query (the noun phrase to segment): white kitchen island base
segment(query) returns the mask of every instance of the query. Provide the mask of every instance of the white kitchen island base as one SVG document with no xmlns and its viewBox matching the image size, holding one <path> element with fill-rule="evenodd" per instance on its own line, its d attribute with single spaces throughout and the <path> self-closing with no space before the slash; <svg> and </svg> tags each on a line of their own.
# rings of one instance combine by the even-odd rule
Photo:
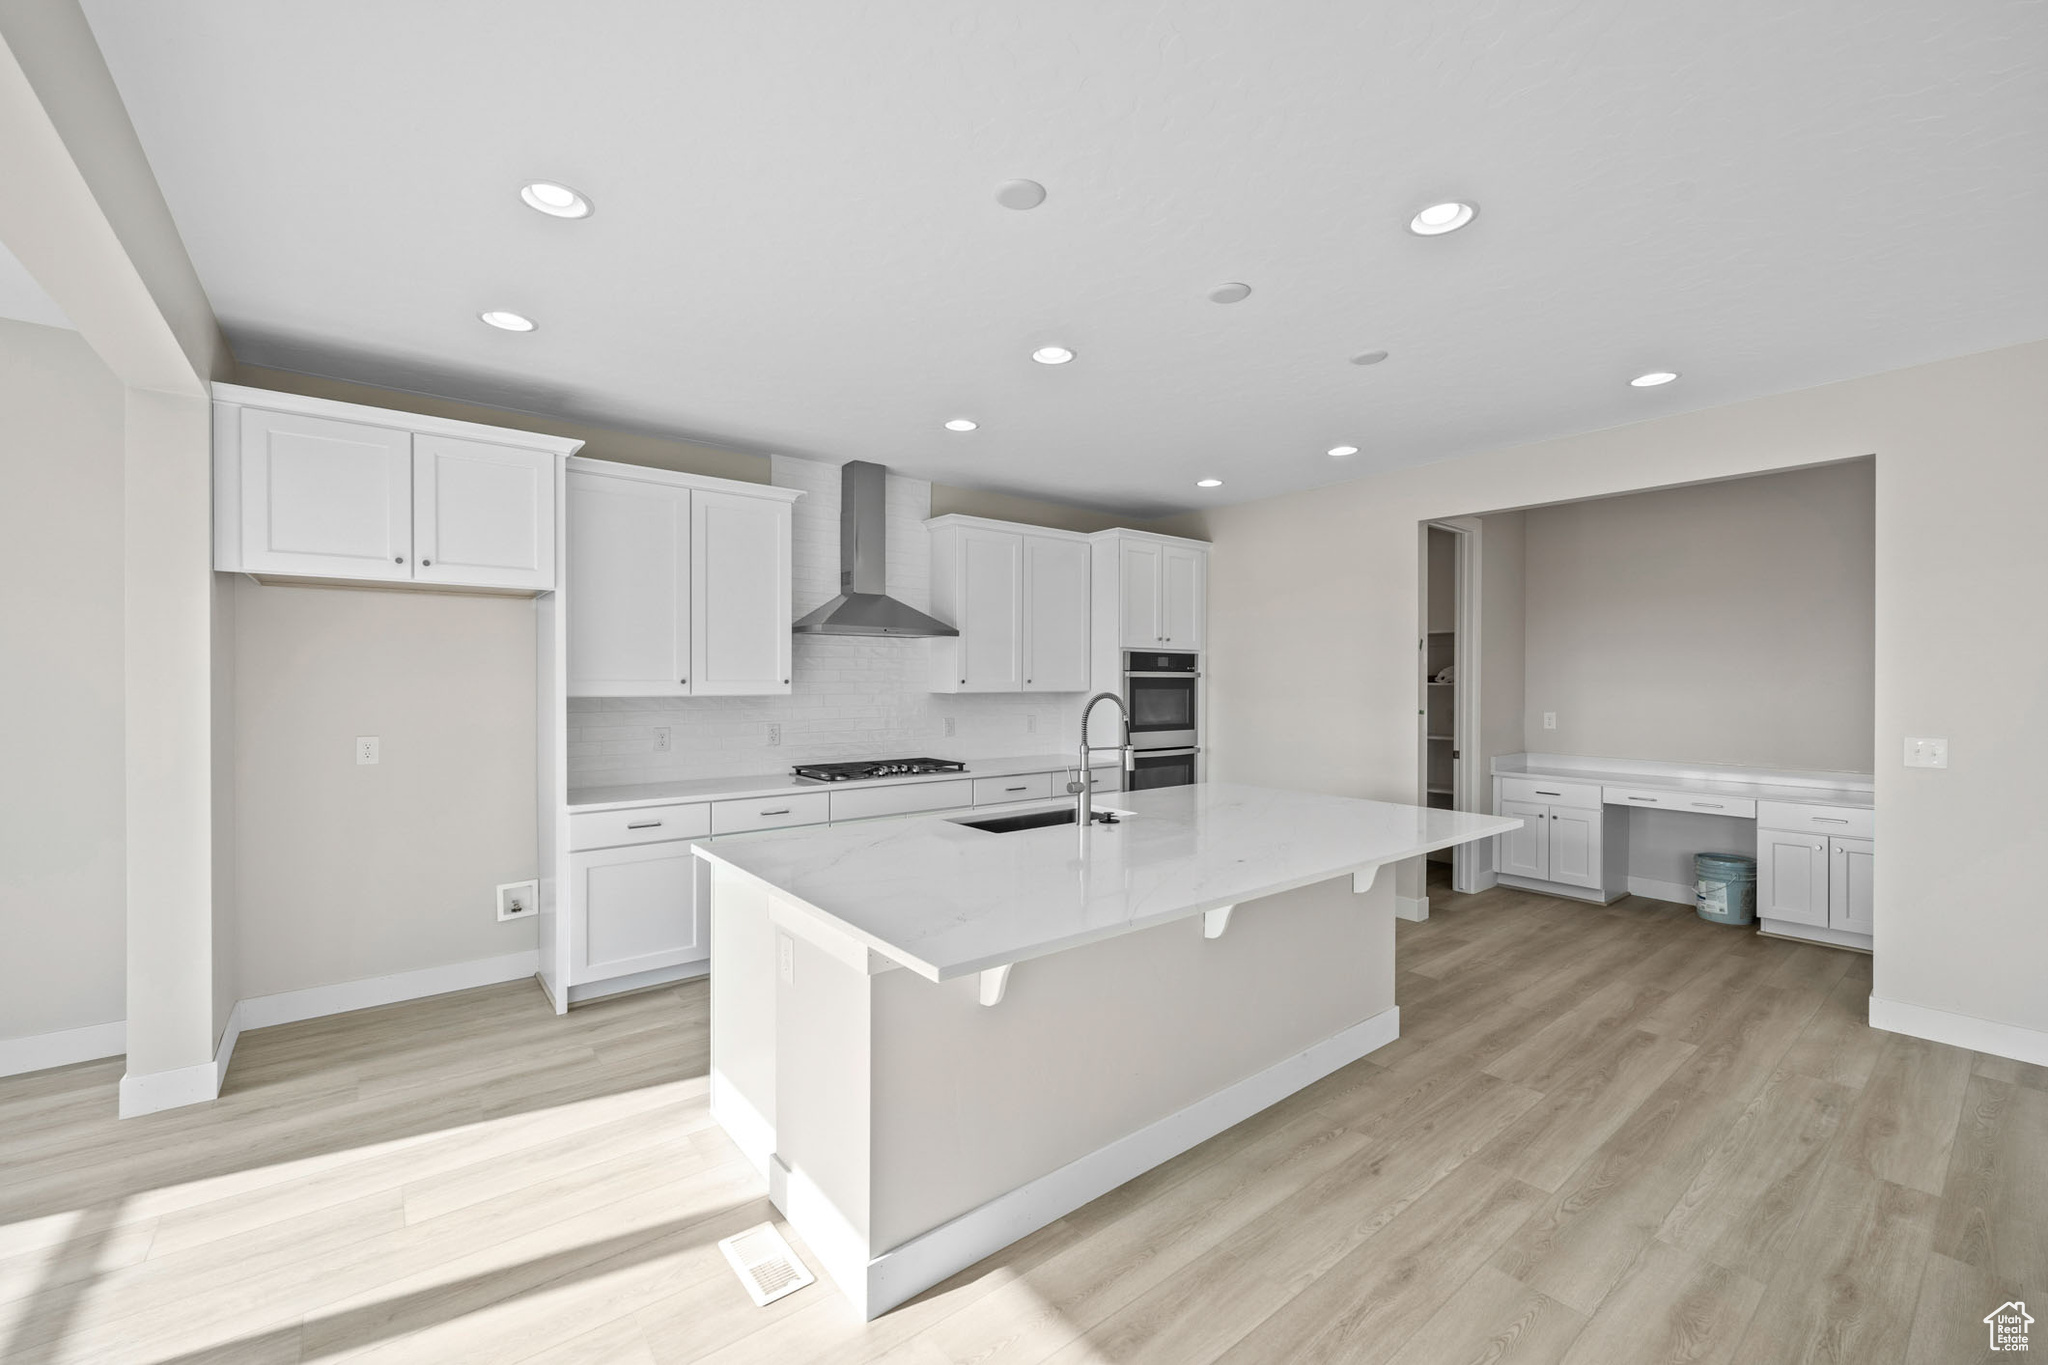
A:
<svg viewBox="0 0 2048 1365">
<path fill-rule="evenodd" d="M 713 888 L 713 1114 L 767 1177 L 772 1198 L 856 1308 L 870 1318 L 1396 1038 L 1391 877 L 1358 894 L 1348 876 L 1238 906 L 1221 938 L 1207 939 L 1196 917 L 1017 965 L 999 1006 L 981 1006 L 975 976 L 936 984 L 903 969 L 869 972 L 775 919 L 766 889 L 719 868 Z M 738 1012 L 770 1000 L 772 1036 L 750 1021 L 753 1039 L 774 1038 L 773 1050 L 720 1048 Z"/>
</svg>

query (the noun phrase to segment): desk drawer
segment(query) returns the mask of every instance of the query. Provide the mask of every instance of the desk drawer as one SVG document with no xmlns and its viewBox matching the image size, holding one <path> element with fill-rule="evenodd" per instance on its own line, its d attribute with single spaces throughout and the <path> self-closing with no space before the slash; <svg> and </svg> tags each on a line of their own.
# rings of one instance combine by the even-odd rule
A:
<svg viewBox="0 0 2048 1365">
<path fill-rule="evenodd" d="M 905 784 L 886 787 L 834 791 L 829 793 L 831 820 L 836 821 L 965 807 L 972 803 L 974 783 L 965 779 L 947 781 Z"/>
<path fill-rule="evenodd" d="M 716 835 L 825 823 L 829 820 L 831 797 L 822 791 L 797 795 L 747 800 L 726 800 L 711 803 L 711 832 Z"/>
<path fill-rule="evenodd" d="M 974 779 L 973 787 L 974 804 L 983 805 L 1049 799 L 1053 794 L 1053 779 L 1050 773 Z M 1064 778 L 1061 789 L 1064 795 Z"/>
<path fill-rule="evenodd" d="M 1874 811 L 1867 808 L 1843 807 L 1799 803 L 1759 802 L 1756 819 L 1760 828 L 1839 837 L 1874 838 Z"/>
<path fill-rule="evenodd" d="M 700 803 L 574 813 L 570 815 L 570 849 L 576 851 L 702 837 L 710 833 L 711 825 L 708 805 Z"/>
<path fill-rule="evenodd" d="M 1726 816 L 1744 819 L 1755 819 L 1757 804 L 1753 799 L 1701 794 L 1696 792 L 1648 787 L 1622 787 L 1609 785 L 1603 789 L 1605 803 Z"/>
<path fill-rule="evenodd" d="M 1594 809 L 1601 805 L 1601 787 L 1594 784 L 1576 783 L 1540 778 L 1502 777 L 1498 779 L 1501 800 Z"/>
</svg>

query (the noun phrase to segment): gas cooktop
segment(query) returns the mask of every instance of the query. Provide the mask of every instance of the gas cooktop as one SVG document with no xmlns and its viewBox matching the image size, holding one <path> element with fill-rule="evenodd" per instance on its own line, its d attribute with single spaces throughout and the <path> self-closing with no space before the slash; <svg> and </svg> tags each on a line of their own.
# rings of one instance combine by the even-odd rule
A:
<svg viewBox="0 0 2048 1365">
<path fill-rule="evenodd" d="M 908 758 L 891 760 L 797 765 L 792 770 L 796 777 L 817 781 L 832 782 L 867 780 L 899 776 L 957 772 L 965 772 L 965 763 L 929 758 Z"/>
</svg>

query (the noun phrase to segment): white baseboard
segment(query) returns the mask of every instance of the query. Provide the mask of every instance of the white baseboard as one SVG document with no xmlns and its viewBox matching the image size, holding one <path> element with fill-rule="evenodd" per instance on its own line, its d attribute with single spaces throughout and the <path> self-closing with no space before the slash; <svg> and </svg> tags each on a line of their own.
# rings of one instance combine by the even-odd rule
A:
<svg viewBox="0 0 2048 1365">
<path fill-rule="evenodd" d="M 117 1020 L 108 1023 L 0 1040 L 0 1076 L 9 1076 L 122 1055 L 125 1051 L 125 1022 Z"/>
<path fill-rule="evenodd" d="M 216 1059 L 190 1066 L 140 1075 L 130 1073 L 123 1076 L 119 1084 L 118 1117 L 125 1119 L 190 1105 L 209 1102 L 217 1098 L 220 1074 Z"/>
<path fill-rule="evenodd" d="M 849 1251 L 840 1230 L 845 1220 L 796 1172 L 787 1173 L 779 1206 L 865 1318 L 872 1319 L 953 1274 L 1399 1037 L 1399 1010 L 1395 1006 L 1309 1048 L 860 1264 L 859 1248 Z"/>
<path fill-rule="evenodd" d="M 1627 889 L 1630 895 L 1690 906 L 1697 906 L 1697 895 L 1694 887 L 1684 884 L 1630 876 L 1627 880 Z"/>
<path fill-rule="evenodd" d="M 2048 1032 L 1904 1002 L 1885 999 L 1872 995 L 1869 1002 L 1869 1023 L 1873 1028 L 1908 1035 L 2039 1066 L 2048 1066 Z"/>
<path fill-rule="evenodd" d="M 538 972 L 538 949 L 518 953 L 244 999 L 239 1005 L 242 1029 L 257 1029 L 532 977 Z"/>
<path fill-rule="evenodd" d="M 214 1091 L 217 1096 L 224 1081 L 232 1055 L 242 1030 L 246 1002 L 238 1001 L 231 1010 L 218 1045 L 214 1061 L 215 1074 Z"/>
<path fill-rule="evenodd" d="M 567 1000 L 573 1005 L 624 993 L 701 977 L 709 973 L 709 962 L 708 958 L 696 962 L 642 972 L 612 979 L 568 986 Z"/>
<path fill-rule="evenodd" d="M 1405 897 L 1397 894 L 1394 898 L 1394 911 L 1396 918 L 1407 921 L 1416 922 L 1426 921 L 1429 916 L 1429 901 L 1427 896 L 1419 897 Z"/>
</svg>

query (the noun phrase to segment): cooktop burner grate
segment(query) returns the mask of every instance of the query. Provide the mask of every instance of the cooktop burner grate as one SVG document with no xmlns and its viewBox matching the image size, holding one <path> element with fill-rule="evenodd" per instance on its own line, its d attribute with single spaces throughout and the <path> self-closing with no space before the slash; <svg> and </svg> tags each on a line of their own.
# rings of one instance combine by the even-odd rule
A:
<svg viewBox="0 0 2048 1365">
<path fill-rule="evenodd" d="M 964 763 L 930 758 L 907 758 L 890 760 L 796 765 L 792 771 L 795 776 L 818 781 L 833 782 L 867 780 L 898 776 L 958 772 L 966 771 Z"/>
</svg>

